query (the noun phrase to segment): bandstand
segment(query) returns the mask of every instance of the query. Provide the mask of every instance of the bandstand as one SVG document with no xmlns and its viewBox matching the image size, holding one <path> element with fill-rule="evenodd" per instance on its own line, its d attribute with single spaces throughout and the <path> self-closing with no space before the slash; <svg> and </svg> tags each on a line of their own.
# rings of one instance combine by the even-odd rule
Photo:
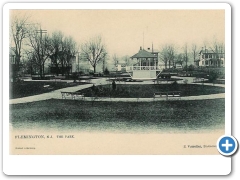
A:
<svg viewBox="0 0 240 180">
<path fill-rule="evenodd" d="M 134 64 L 128 67 L 127 70 L 131 75 L 132 79 L 156 79 L 157 76 L 161 71 L 158 65 L 158 52 L 153 52 L 155 51 L 150 52 L 145 50 L 140 47 L 140 48 L 139 52 L 132 56 L 131 59 L 133 60 L 137 60 L 137 63 Z"/>
</svg>

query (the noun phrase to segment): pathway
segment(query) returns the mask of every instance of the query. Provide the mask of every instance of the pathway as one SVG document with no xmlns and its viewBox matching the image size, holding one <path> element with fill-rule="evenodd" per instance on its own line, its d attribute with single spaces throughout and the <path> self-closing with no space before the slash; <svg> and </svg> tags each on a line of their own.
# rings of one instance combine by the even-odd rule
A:
<svg viewBox="0 0 240 180">
<path fill-rule="evenodd" d="M 14 99 L 9 100 L 9 104 L 13 104 L 26 103 L 30 102 L 46 100 L 51 99 L 62 99 L 61 92 L 62 91 L 73 92 L 87 88 L 91 87 L 93 85 L 91 84 L 87 84 L 83 85 L 80 85 L 72 87 L 69 87 L 52 91 L 50 92 L 37 95 L 20 98 Z M 95 100 L 97 101 L 107 101 L 136 102 L 142 102 L 161 101 L 165 101 L 166 97 L 164 98 L 156 98 L 155 100 L 152 98 L 99 98 Z M 214 99 L 225 98 L 225 93 L 221 93 L 219 94 L 213 94 L 207 95 L 193 96 L 181 97 L 181 100 L 197 100 L 210 99 Z M 92 79 L 92 83 L 96 85 L 96 86 L 101 85 L 107 84 L 111 83 L 106 79 L 108 78 L 101 78 L 97 79 Z M 153 84 L 153 81 L 144 81 L 142 82 L 127 82 L 126 84 Z M 216 84 L 213 86 L 225 87 L 225 85 L 223 84 Z M 86 96 L 85 100 L 88 101 L 92 101 L 92 98 Z M 214 85 L 211 83 L 204 83 L 204 85 Z M 124 82 L 118 82 L 116 83 L 124 84 L 126 83 Z M 174 100 L 174 98 L 169 98 L 169 100 Z M 198 84 L 200 83 L 195 83 Z"/>
</svg>

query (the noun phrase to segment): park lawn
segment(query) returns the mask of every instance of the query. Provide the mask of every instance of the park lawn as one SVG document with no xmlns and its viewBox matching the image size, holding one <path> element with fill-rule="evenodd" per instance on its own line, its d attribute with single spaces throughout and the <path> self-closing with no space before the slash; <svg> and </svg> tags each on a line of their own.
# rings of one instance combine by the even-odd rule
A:
<svg viewBox="0 0 240 180">
<path fill-rule="evenodd" d="M 15 83 L 11 83 L 9 89 L 10 92 L 9 93 L 10 97 L 8 98 L 12 99 L 24 97 L 41 94 L 44 93 L 59 89 L 63 88 L 70 87 L 82 84 L 86 84 L 81 82 L 72 83 L 62 82 L 44 81 L 22 81 L 24 82 Z M 44 85 L 50 85 L 50 88 L 44 88 Z"/>
<path fill-rule="evenodd" d="M 209 80 L 203 81 L 205 82 L 204 83 L 208 83 L 221 84 L 225 84 L 225 80 L 220 80 L 216 79 L 218 80 L 214 80 L 214 82 L 213 82 Z M 197 83 L 202 84 L 203 82 L 199 81 L 200 82 L 194 82 Z"/>
<path fill-rule="evenodd" d="M 224 93 L 226 88 L 214 86 L 210 86 L 198 84 L 162 84 L 117 84 L 116 89 L 114 92 L 112 89 L 111 83 L 110 85 L 104 85 L 96 87 L 94 91 L 93 92 L 91 87 L 86 89 L 81 90 L 78 92 L 81 92 L 85 94 L 85 96 L 92 96 L 93 93 L 96 96 L 103 97 L 107 97 L 109 96 L 117 98 L 152 98 L 155 92 L 179 91 L 181 91 L 181 96 L 195 96 L 213 94 Z"/>
<path fill-rule="evenodd" d="M 38 128 L 60 130 L 82 130 L 86 131 L 90 130 L 103 131 L 115 131 L 119 132 L 132 131 L 172 131 L 170 130 L 176 131 L 203 130 L 224 129 L 225 115 L 225 99 L 188 101 L 172 101 L 150 102 L 93 102 L 80 101 L 66 100 L 60 100 L 53 99 L 49 100 L 22 104 L 10 105 L 10 121 L 12 124 L 13 128 L 21 128 L 26 129 Z"/>
</svg>

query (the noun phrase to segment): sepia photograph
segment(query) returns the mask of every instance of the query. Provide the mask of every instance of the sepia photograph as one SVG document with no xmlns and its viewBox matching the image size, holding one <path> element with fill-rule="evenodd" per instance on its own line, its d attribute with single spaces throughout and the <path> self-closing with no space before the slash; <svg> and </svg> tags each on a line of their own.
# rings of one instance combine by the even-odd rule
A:
<svg viewBox="0 0 240 180">
<path fill-rule="evenodd" d="M 225 133 L 225 65 L 231 61 L 225 51 L 226 26 L 225 9 L 86 9 L 79 9 L 9 9 L 9 16 L 9 149 L 9 154 L 14 155 L 219 155 L 216 144 L 219 137 Z"/>
</svg>

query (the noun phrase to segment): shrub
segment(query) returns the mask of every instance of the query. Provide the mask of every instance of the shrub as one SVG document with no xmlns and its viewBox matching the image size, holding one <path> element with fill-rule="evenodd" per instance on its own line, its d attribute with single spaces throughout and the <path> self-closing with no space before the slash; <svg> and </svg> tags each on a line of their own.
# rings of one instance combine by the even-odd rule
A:
<svg viewBox="0 0 240 180">
<path fill-rule="evenodd" d="M 218 78 L 218 74 L 215 72 L 211 72 L 208 77 L 209 81 L 209 82 L 213 82 Z"/>
<path fill-rule="evenodd" d="M 104 71 L 104 75 L 109 75 L 109 71 L 107 67 L 106 67 Z"/>
<path fill-rule="evenodd" d="M 179 87 L 177 81 L 174 81 L 171 85 L 171 89 L 174 90 L 179 90 Z"/>
</svg>

